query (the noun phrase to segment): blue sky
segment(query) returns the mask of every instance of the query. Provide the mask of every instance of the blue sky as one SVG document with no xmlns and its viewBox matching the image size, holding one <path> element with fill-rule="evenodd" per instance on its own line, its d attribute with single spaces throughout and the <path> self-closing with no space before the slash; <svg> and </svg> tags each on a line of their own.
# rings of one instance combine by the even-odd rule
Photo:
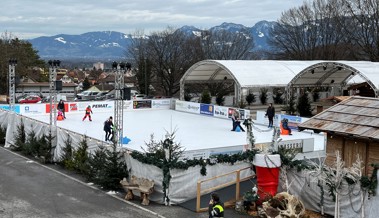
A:
<svg viewBox="0 0 379 218">
<path fill-rule="evenodd" d="M 1 0 L 2 11 L 0 15 L 0 29 L 2 33 L 6 32 L 22 39 L 28 39 L 43 36 L 51 36 L 59 34 L 80 34 L 93 31 L 116 31 L 132 34 L 138 30 L 148 34 L 154 31 L 160 31 L 170 26 L 179 28 L 185 25 L 194 26 L 201 29 L 207 29 L 213 26 L 219 25 L 224 22 L 236 23 L 251 27 L 257 22 L 262 20 L 275 21 L 280 17 L 281 13 L 291 8 L 299 6 L 303 4 L 303 0 L 108 0 L 104 1 L 98 0 Z"/>
</svg>

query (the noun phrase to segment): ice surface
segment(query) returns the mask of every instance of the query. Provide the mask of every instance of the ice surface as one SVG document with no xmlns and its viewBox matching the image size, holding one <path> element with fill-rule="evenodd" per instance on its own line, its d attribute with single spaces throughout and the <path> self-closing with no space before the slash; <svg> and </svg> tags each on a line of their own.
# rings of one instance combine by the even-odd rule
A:
<svg viewBox="0 0 379 218">
<path fill-rule="evenodd" d="M 150 135 L 153 134 L 156 141 L 163 140 L 166 134 L 175 131 L 175 142 L 179 143 L 184 147 L 186 151 L 234 146 L 242 145 L 246 144 L 246 132 L 235 132 L 231 131 L 233 121 L 204 115 L 193 114 L 171 110 L 150 110 L 140 109 L 142 110 L 124 111 L 123 119 L 124 123 L 123 136 L 132 139 L 129 143 L 123 146 L 133 150 L 143 151 L 140 146 L 146 147 L 145 145 L 150 139 Z M 114 117 L 114 113 L 102 112 L 92 113 L 92 123 L 88 119 L 81 121 L 85 113 L 66 113 L 67 120 L 61 121 L 57 121 L 57 126 L 101 140 L 105 140 L 105 133 L 103 130 L 103 122 L 110 116 Z M 324 150 L 324 139 L 322 135 L 293 131 L 293 136 L 280 136 L 285 140 L 308 138 L 315 137 L 315 150 Z M 256 143 L 262 143 L 271 142 L 272 138 L 272 131 L 266 132 L 258 132 L 254 130 Z M 43 122 L 49 123 L 49 114 L 45 115 L 33 115 L 32 117 Z M 261 129 L 267 129 L 265 126 L 255 125 Z"/>
</svg>

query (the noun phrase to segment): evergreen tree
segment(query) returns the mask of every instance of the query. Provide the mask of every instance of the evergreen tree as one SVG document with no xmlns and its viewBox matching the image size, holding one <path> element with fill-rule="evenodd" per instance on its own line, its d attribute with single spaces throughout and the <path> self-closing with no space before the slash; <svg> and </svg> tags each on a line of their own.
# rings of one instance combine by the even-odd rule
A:
<svg viewBox="0 0 379 218">
<path fill-rule="evenodd" d="M 84 175 L 87 176 L 89 172 L 89 156 L 87 151 L 88 147 L 87 140 L 87 136 L 85 136 L 80 143 L 77 149 L 74 151 L 73 156 L 73 166 L 75 170 Z"/>
<path fill-rule="evenodd" d="M 13 149 L 11 150 L 17 151 L 21 151 L 24 146 L 24 145 L 26 142 L 25 125 L 24 127 L 23 119 L 21 119 L 20 123 L 17 127 L 17 133 L 15 135 L 15 146 L 11 148 Z"/>
<path fill-rule="evenodd" d="M 89 180 L 94 182 L 94 183 L 102 186 L 103 185 L 106 178 L 105 172 L 107 157 L 106 148 L 103 146 L 99 146 L 99 148 L 95 150 L 95 151 L 92 155 L 91 154 L 89 159 L 90 169 L 88 176 Z"/>
<path fill-rule="evenodd" d="M 219 104 L 221 107 L 224 103 L 225 99 L 222 93 L 218 93 L 220 94 L 217 94 L 216 98 L 216 102 L 218 106 Z"/>
<path fill-rule="evenodd" d="M 124 177 L 128 177 L 128 173 L 126 163 L 123 154 L 117 150 L 116 144 L 113 144 L 113 149 L 111 150 L 106 150 L 106 156 L 107 160 L 106 160 L 104 176 L 102 187 L 106 189 L 115 190 L 121 188 L 120 182 Z"/>
<path fill-rule="evenodd" d="M 282 99 L 283 91 L 279 88 L 274 88 L 273 91 L 273 95 L 274 93 L 273 99 L 275 104 L 283 104 L 283 97 Z"/>
<path fill-rule="evenodd" d="M 308 117 L 312 116 L 312 111 L 309 99 L 307 93 L 305 93 L 301 95 L 298 100 L 297 109 L 298 112 L 301 117 Z"/>
<path fill-rule="evenodd" d="M 38 156 L 40 157 L 40 161 L 43 163 L 52 163 L 53 161 L 53 149 L 52 143 L 55 137 L 54 137 L 50 131 L 49 131 L 48 135 L 44 134 L 38 141 L 39 145 Z"/>
<path fill-rule="evenodd" d="M 65 168 L 70 170 L 74 170 L 73 157 L 74 150 L 72 147 L 72 140 L 70 135 L 68 134 L 67 133 L 67 138 L 64 143 L 65 145 L 62 149 L 63 154 L 60 157 L 60 164 L 62 164 Z"/>
<path fill-rule="evenodd" d="M 4 146 L 5 144 L 6 132 L 7 128 L 5 127 L 1 127 L 0 125 L 0 146 Z"/>
<path fill-rule="evenodd" d="M 256 101 L 255 96 L 254 94 L 249 92 L 249 93 L 246 97 L 246 101 L 250 107 L 251 103 L 252 103 Z"/>
<path fill-rule="evenodd" d="M 25 142 L 21 152 L 26 155 L 30 155 L 33 157 L 38 157 L 39 146 L 39 142 L 35 132 L 32 126 L 32 128 L 31 132 L 27 135 L 26 140 L 26 144 Z"/>
<path fill-rule="evenodd" d="M 211 97 L 209 92 L 205 90 L 206 91 L 203 91 L 201 98 L 201 103 L 210 104 L 211 102 Z"/>
<path fill-rule="evenodd" d="M 265 105 L 267 102 L 267 95 L 268 89 L 266 88 L 261 88 L 260 91 L 260 97 L 259 95 L 261 103 L 263 105 Z"/>
<path fill-rule="evenodd" d="M 286 113 L 290 115 L 294 115 L 296 111 L 295 104 L 295 98 L 291 93 L 291 95 L 286 106 L 283 108 L 286 112 Z"/>
<path fill-rule="evenodd" d="M 0 41 L 0 73 L 0 90 L 0 94 L 8 94 L 8 73 L 3 73 L 8 71 L 8 61 L 11 59 L 17 59 L 16 76 L 18 77 L 27 76 L 35 78 L 36 75 L 32 72 L 32 67 L 39 67 L 43 68 L 45 64 L 43 60 L 42 61 L 38 55 L 38 51 L 34 49 L 31 43 L 25 40 L 21 40 L 16 37 L 10 33 L 6 32 L 1 34 Z"/>
</svg>

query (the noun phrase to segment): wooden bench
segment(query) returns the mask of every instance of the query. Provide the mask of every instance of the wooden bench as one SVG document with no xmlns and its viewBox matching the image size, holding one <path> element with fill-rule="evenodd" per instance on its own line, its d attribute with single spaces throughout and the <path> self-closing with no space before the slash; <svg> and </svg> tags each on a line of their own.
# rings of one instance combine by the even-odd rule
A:
<svg viewBox="0 0 379 218">
<path fill-rule="evenodd" d="M 153 180 L 149 180 L 145 178 L 139 178 L 133 175 L 129 181 L 125 178 L 119 182 L 127 193 L 125 197 L 126 200 L 130 200 L 134 198 L 133 191 L 133 190 L 141 192 L 140 193 L 140 195 L 142 199 L 141 205 L 149 205 L 149 196 L 154 190 L 154 182 Z"/>
</svg>

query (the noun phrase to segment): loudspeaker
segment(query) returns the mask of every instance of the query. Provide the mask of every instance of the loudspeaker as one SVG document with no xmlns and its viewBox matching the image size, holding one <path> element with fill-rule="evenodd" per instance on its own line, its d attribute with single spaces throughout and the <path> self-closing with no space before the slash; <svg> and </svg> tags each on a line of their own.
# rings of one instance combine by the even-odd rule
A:
<svg viewBox="0 0 379 218">
<path fill-rule="evenodd" d="M 129 88 L 124 88 L 123 91 L 123 100 L 131 100 L 131 89 Z"/>
<path fill-rule="evenodd" d="M 62 90 L 62 81 L 60 80 L 56 80 L 55 83 L 55 90 L 60 91 Z"/>
</svg>

